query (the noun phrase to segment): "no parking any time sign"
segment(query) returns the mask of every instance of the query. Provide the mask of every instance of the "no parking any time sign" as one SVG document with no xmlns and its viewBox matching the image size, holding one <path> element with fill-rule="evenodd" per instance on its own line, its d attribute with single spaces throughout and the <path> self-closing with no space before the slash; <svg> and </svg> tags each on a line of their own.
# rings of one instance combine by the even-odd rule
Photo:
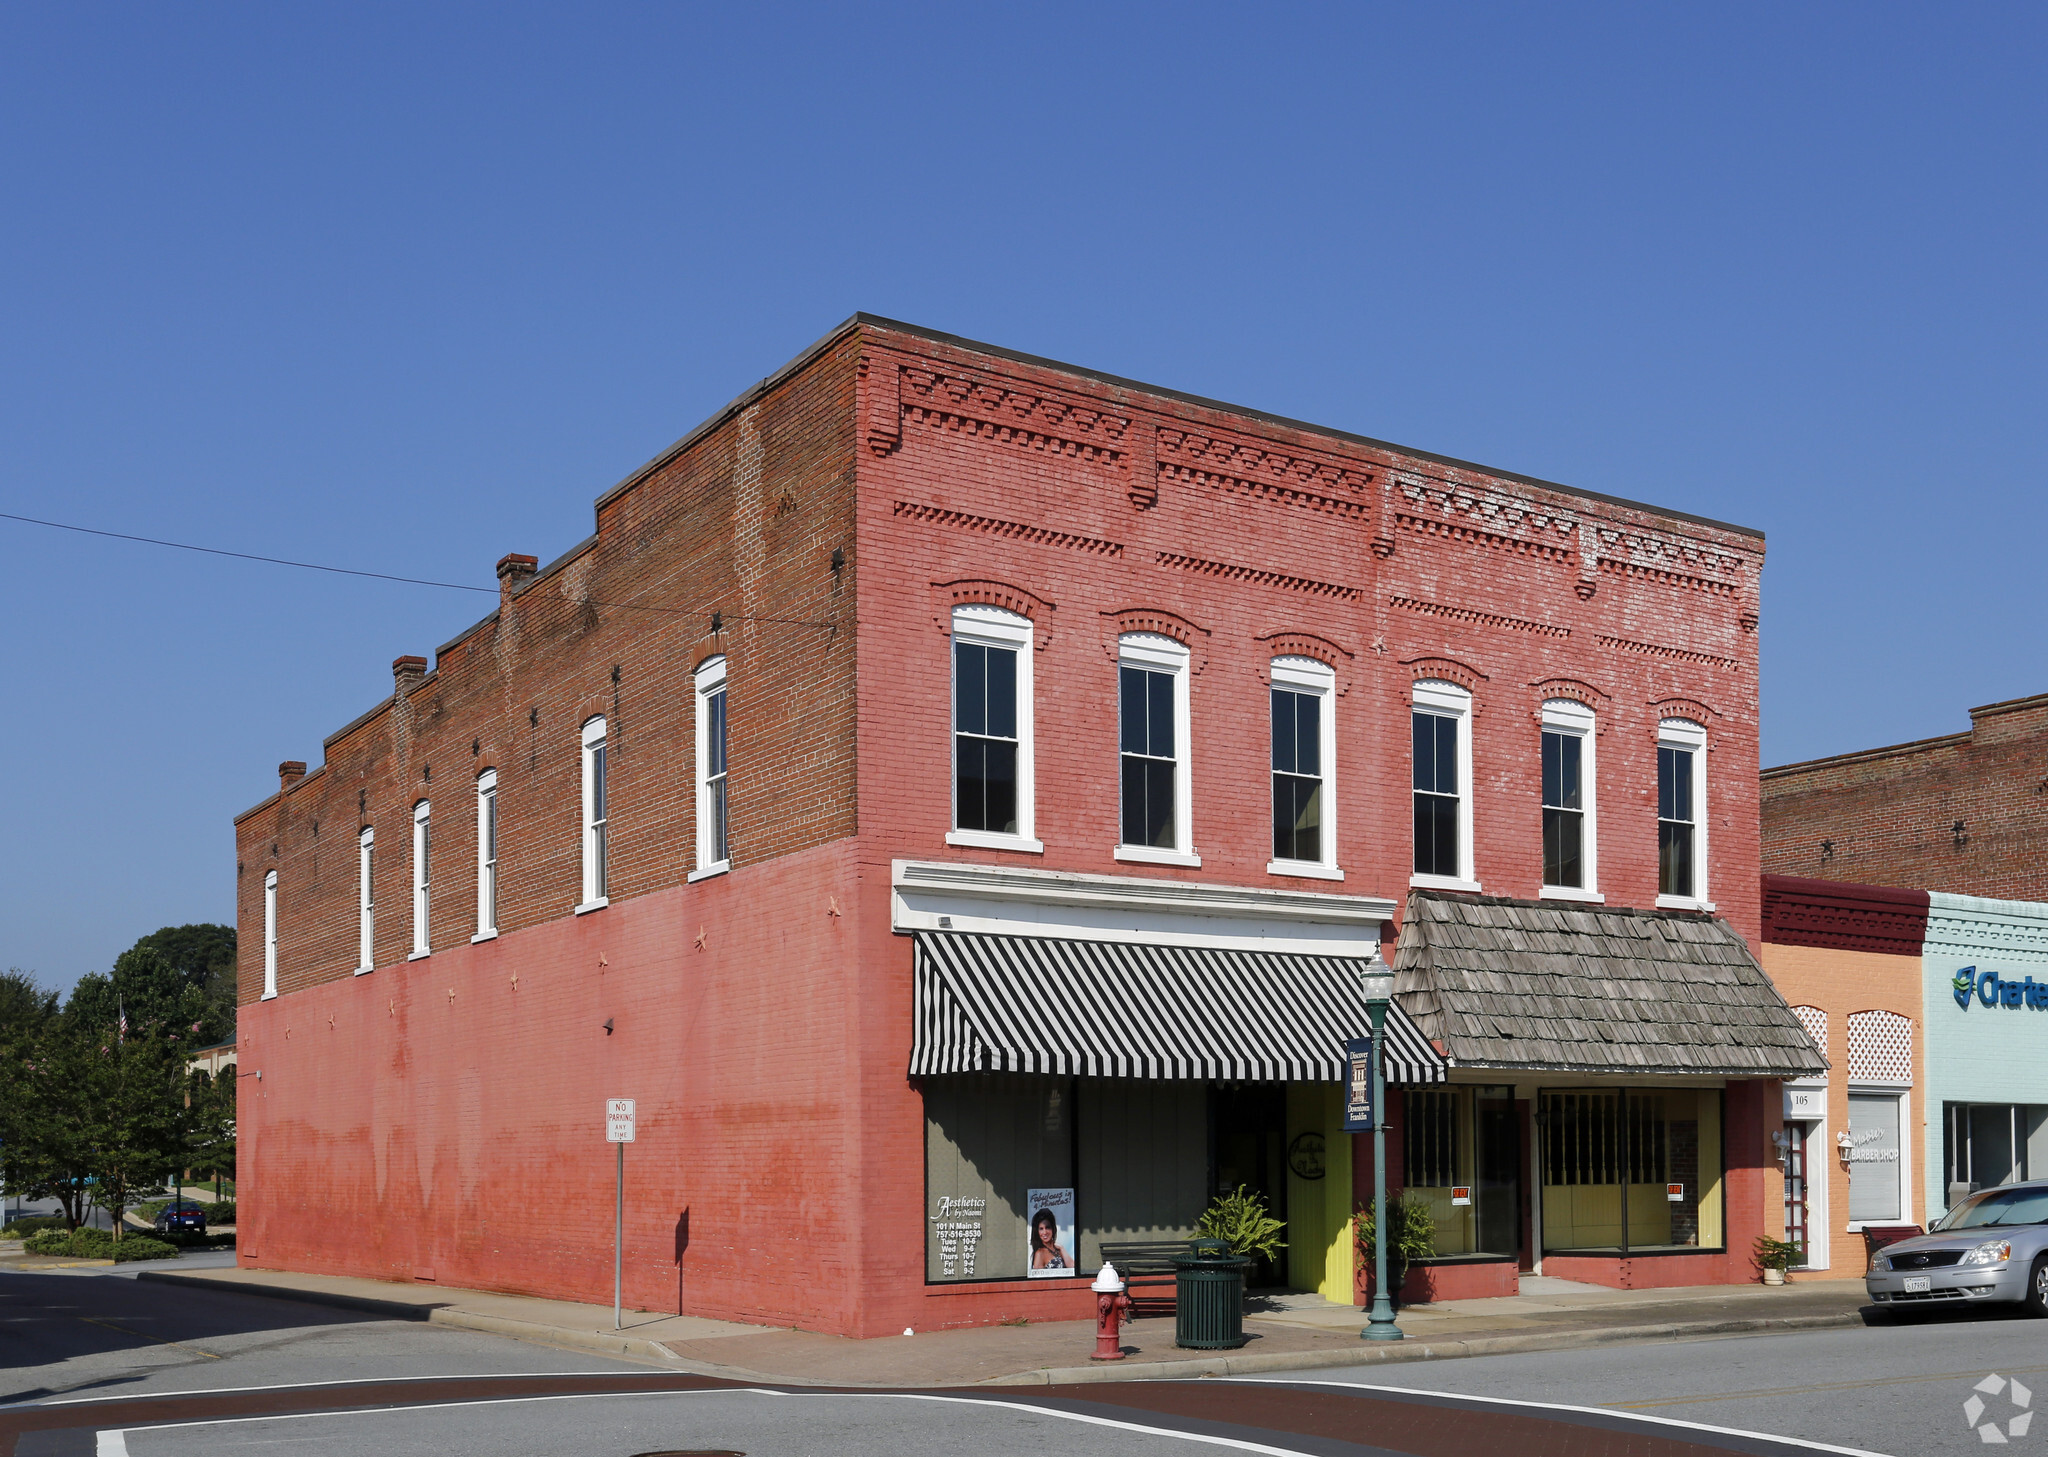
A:
<svg viewBox="0 0 2048 1457">
<path fill-rule="evenodd" d="M 621 1144 L 635 1142 L 636 1104 L 635 1099 L 608 1099 L 606 1103 L 606 1141 Z"/>
</svg>

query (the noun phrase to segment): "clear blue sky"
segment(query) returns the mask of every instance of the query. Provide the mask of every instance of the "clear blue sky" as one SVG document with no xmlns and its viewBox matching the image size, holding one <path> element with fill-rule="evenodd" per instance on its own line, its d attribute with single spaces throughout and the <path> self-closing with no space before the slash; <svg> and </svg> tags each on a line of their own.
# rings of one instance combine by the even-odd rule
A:
<svg viewBox="0 0 2048 1457">
<path fill-rule="evenodd" d="M 1847 5 L 1540 7 L 1199 6 L 12 5 L 0 65 L 0 511 L 480 585 L 507 550 L 551 557 L 590 531 L 592 497 L 850 313 L 860 309 L 1515 470 L 1765 529 L 1764 760 L 1778 762 L 1965 728 L 1967 706 L 2042 691 L 2044 282 L 2044 12 L 2038 8 Z M 279 759 L 319 761 L 321 738 L 389 693 L 391 657 L 431 649 L 490 608 L 488 599 L 195 557 L 0 523 L 6 632 L 0 639 L 0 958 L 63 986 L 160 924 L 232 917 L 232 815 L 273 791 Z"/>
</svg>

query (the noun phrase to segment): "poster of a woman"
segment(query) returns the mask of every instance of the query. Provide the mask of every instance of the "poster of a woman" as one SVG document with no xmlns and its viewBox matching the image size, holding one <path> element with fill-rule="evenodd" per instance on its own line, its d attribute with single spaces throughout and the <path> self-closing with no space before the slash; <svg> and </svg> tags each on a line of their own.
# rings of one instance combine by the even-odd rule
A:
<svg viewBox="0 0 2048 1457">
<path fill-rule="evenodd" d="M 1071 1277 L 1077 1273 L 1074 1217 L 1074 1191 L 1070 1189 L 1046 1190 L 1027 1190 L 1026 1208 L 1030 1209 L 1028 1274 L 1030 1278 Z"/>
</svg>

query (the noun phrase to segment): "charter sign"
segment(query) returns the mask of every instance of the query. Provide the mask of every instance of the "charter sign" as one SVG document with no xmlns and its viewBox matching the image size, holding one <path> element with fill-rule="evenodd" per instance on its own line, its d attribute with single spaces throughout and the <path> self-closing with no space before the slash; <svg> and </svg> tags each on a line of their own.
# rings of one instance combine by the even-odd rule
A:
<svg viewBox="0 0 2048 1457">
<path fill-rule="evenodd" d="M 1967 1011 L 1973 1000 L 1987 1008 L 2048 1010 L 2048 982 L 2038 982 L 2031 975 L 2016 981 L 2000 977 L 1996 971 L 1987 970 L 1980 973 L 1976 965 L 1959 969 L 1953 978 L 1952 990 L 1959 1007 Z"/>
</svg>

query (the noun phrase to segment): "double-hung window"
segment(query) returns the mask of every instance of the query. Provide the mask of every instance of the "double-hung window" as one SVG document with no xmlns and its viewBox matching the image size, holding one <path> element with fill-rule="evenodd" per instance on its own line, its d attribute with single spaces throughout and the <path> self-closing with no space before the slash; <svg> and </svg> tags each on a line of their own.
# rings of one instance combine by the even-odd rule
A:
<svg viewBox="0 0 2048 1457">
<path fill-rule="evenodd" d="M 1335 674 L 1326 664 L 1304 657 L 1283 657 L 1272 660 L 1269 698 L 1271 722 L 1271 783 L 1273 802 L 1273 850 L 1268 872 L 1337 880 L 1334 828 L 1335 797 L 1331 787 Z"/>
<path fill-rule="evenodd" d="M 990 605 L 965 605 L 953 611 L 953 816 L 947 844 L 1041 852 L 1043 845 L 1034 838 L 1031 663 L 1032 623 L 1022 616 Z"/>
<path fill-rule="evenodd" d="M 1688 720 L 1664 719 L 1659 724 L 1658 752 L 1659 907 L 1712 910 L 1707 894 L 1706 737 L 1704 727 Z"/>
<path fill-rule="evenodd" d="M 1543 865 L 1542 895 L 1552 898 L 1597 900 L 1597 841 L 1596 828 L 1595 719 L 1591 710 L 1574 700 L 1551 699 L 1542 707 L 1541 752 L 1542 782 L 1541 817 Z"/>
<path fill-rule="evenodd" d="M 498 828 L 497 793 L 497 771 L 492 769 L 483 772 L 477 779 L 477 926 L 475 940 L 489 939 L 497 934 Z"/>
<path fill-rule="evenodd" d="M 413 947 L 409 960 L 424 957 L 430 953 L 430 882 L 431 840 L 429 800 L 421 800 L 415 805 L 413 814 L 412 855 Z"/>
<path fill-rule="evenodd" d="M 727 660 L 723 655 L 708 659 L 695 673 L 697 868 L 690 878 L 694 879 L 725 872 L 730 868 L 729 838 Z"/>
<path fill-rule="evenodd" d="M 1119 643 L 1120 842 L 1114 856 L 1120 860 L 1195 866 L 1201 862 L 1192 849 L 1189 759 L 1188 650 L 1163 634 L 1124 634 Z"/>
<path fill-rule="evenodd" d="M 1412 739 L 1414 872 L 1410 884 L 1426 887 L 1478 890 L 1473 871 L 1471 781 L 1471 693 L 1448 681 L 1422 680 L 1413 684 L 1411 724 Z"/>
<path fill-rule="evenodd" d="M 608 905 L 607 876 L 608 848 L 608 806 L 606 722 L 602 717 L 593 717 L 582 726 L 581 741 L 582 784 L 582 866 L 581 900 L 575 909 L 578 914 Z"/>
<path fill-rule="evenodd" d="M 359 834 L 358 867 L 359 909 L 359 957 L 357 973 L 361 974 L 372 970 L 375 964 L 375 926 L 374 829 L 366 826 Z"/>
<path fill-rule="evenodd" d="M 264 883 L 264 941 L 263 945 L 264 967 L 264 982 L 263 999 L 275 998 L 278 994 L 278 978 L 277 871 L 266 872 Z"/>
</svg>

